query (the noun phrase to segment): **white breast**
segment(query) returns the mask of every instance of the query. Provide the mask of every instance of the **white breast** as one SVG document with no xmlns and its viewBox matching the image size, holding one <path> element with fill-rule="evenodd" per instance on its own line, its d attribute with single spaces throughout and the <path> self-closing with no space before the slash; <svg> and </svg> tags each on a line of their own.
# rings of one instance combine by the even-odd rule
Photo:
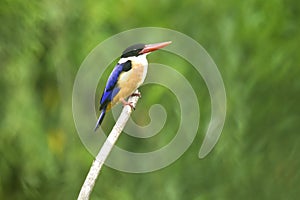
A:
<svg viewBox="0 0 300 200">
<path fill-rule="evenodd" d="M 119 63 L 123 63 L 129 60 L 131 60 L 133 67 L 132 65 L 132 69 L 127 72 L 122 73 L 120 76 L 119 81 L 123 83 L 125 82 L 132 81 L 128 79 L 134 79 L 138 82 L 136 82 L 136 86 L 139 87 L 144 81 L 146 77 L 147 73 L 148 66 L 148 62 L 146 58 L 146 55 L 141 55 L 137 57 L 134 57 L 136 56 L 125 58 L 121 58 L 119 62 Z"/>
<path fill-rule="evenodd" d="M 141 80 L 138 84 L 139 87 L 142 83 L 143 84 L 144 81 L 146 77 L 147 73 L 148 66 L 148 62 L 146 58 L 146 55 L 142 55 L 137 58 L 143 57 L 137 62 L 140 62 L 142 66 L 143 70 L 143 72 Z"/>
</svg>

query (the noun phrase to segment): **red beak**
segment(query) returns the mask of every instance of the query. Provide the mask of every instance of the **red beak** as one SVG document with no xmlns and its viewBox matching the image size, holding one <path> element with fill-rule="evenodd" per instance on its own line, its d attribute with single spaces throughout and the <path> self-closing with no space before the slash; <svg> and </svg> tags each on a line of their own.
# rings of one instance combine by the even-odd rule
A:
<svg viewBox="0 0 300 200">
<path fill-rule="evenodd" d="M 166 42 L 151 44 L 145 45 L 145 47 L 138 53 L 142 54 L 152 52 L 159 49 L 163 48 L 163 47 L 167 46 L 173 42 L 169 41 L 167 42 Z"/>
</svg>

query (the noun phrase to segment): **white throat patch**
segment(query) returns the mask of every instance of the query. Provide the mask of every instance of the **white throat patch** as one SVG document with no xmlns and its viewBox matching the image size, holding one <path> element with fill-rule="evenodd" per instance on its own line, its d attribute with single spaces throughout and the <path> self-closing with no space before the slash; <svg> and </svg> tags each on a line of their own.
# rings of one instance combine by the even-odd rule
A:
<svg viewBox="0 0 300 200">
<path fill-rule="evenodd" d="M 130 60 L 137 63 L 141 63 L 143 65 L 147 65 L 148 63 L 146 57 L 147 54 L 143 54 L 139 56 L 134 56 L 123 58 L 120 59 L 118 63 L 119 64 L 125 63 L 126 61 Z"/>
</svg>

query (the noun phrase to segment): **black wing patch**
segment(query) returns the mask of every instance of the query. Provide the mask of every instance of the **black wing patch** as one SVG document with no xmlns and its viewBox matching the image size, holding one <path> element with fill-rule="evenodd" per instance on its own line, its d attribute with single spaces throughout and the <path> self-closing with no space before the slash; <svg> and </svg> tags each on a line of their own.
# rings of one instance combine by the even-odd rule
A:
<svg viewBox="0 0 300 200">
<path fill-rule="evenodd" d="M 123 64 L 122 72 L 123 71 L 127 72 L 128 71 L 132 68 L 132 64 L 130 60 L 127 61 L 124 63 Z"/>
</svg>

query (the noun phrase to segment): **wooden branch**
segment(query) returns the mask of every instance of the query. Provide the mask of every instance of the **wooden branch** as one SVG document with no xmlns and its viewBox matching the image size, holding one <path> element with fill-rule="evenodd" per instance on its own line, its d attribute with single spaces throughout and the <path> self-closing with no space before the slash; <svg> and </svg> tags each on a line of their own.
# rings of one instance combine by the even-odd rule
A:
<svg viewBox="0 0 300 200">
<path fill-rule="evenodd" d="M 104 163 L 112 149 L 117 140 L 125 126 L 131 114 L 132 110 L 133 109 L 129 106 L 124 106 L 124 107 L 116 123 L 108 137 L 99 152 L 96 157 L 85 180 L 78 197 L 78 200 L 88 200 L 91 193 L 94 187 L 97 177 L 98 177 Z M 128 102 L 132 102 L 132 106 L 135 107 L 140 96 L 138 95 L 134 95 L 134 96 L 129 97 Z M 139 90 L 135 90 L 135 94 L 139 94 Z"/>
</svg>

